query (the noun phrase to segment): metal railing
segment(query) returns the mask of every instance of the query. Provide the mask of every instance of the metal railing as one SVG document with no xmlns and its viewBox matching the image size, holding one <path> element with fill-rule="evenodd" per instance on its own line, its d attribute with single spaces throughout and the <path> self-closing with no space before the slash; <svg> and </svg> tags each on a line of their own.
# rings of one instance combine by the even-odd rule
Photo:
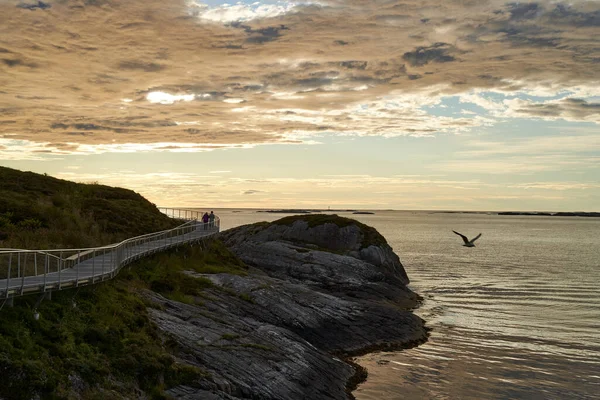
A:
<svg viewBox="0 0 600 400">
<path fill-rule="evenodd" d="M 202 223 L 202 215 L 200 211 L 169 208 L 158 208 L 161 212 L 172 218 L 183 220 L 182 224 L 172 229 L 147 234 L 127 239 L 119 243 L 95 248 L 38 250 L 0 249 L 0 300 L 32 293 L 51 291 L 92 284 L 113 278 L 122 267 L 142 257 L 180 245 L 202 240 L 219 232 L 220 228 L 220 219 L 215 216 L 212 222 Z"/>
</svg>

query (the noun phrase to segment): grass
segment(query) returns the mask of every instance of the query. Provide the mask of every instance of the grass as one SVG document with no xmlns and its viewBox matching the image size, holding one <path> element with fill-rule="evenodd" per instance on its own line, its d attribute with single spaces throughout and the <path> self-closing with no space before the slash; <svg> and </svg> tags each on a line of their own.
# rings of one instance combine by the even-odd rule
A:
<svg viewBox="0 0 600 400">
<path fill-rule="evenodd" d="M 212 240 L 203 246 L 187 246 L 141 260 L 122 271 L 115 280 L 92 287 L 53 293 L 52 301 L 43 301 L 38 308 L 41 317 L 37 321 L 32 317 L 36 296 L 18 298 L 14 308 L 5 307 L 0 313 L 0 398 L 29 399 L 38 395 L 42 398 L 57 399 L 75 398 L 71 380 L 78 376 L 87 386 L 80 395 L 84 398 L 109 398 L 138 397 L 138 387 L 151 398 L 160 399 L 164 390 L 181 383 L 191 384 L 208 375 L 203 371 L 190 365 L 176 363 L 168 346 L 149 317 L 147 307 L 152 305 L 140 294 L 145 290 L 152 290 L 176 301 L 199 304 L 196 297 L 213 284 L 206 278 L 193 278 L 183 272 L 189 270 L 201 273 L 225 273 L 246 274 L 246 266 L 239 260 L 218 240 Z M 224 335 L 224 340 L 236 340 L 236 335 Z"/>
<path fill-rule="evenodd" d="M 179 224 L 158 211 L 155 205 L 131 190 L 95 184 L 82 184 L 58 179 L 43 175 L 0 167 L 0 247 L 11 248 L 43 249 L 62 248 L 82 248 L 114 243 L 130 237 L 171 228 Z"/>
<path fill-rule="evenodd" d="M 290 226 L 298 221 L 303 221 L 307 222 L 309 228 L 311 228 L 325 224 L 333 224 L 341 228 L 348 226 L 355 225 L 361 230 L 363 237 L 361 248 L 365 248 L 372 245 L 379 246 L 386 245 L 387 243 L 386 239 L 374 228 L 350 218 L 341 217 L 335 214 L 306 214 L 304 215 L 298 215 L 288 216 L 272 222 L 272 224 Z"/>
<path fill-rule="evenodd" d="M 39 308 L 40 318 L 36 321 L 33 317 L 34 296 L 20 299 L 15 307 L 2 309 L 0 332 L 0 397 L 15 399 L 28 399 L 36 397 L 55 399 L 75 398 L 71 380 L 80 380 L 85 383 L 81 395 L 84 399 L 112 394 L 109 398 L 133 397 L 138 387 L 152 398 L 162 398 L 163 389 L 182 383 L 191 383 L 207 374 L 193 367 L 176 363 L 159 336 L 157 329 L 150 321 L 145 304 L 124 279 L 112 283 L 83 289 L 78 292 L 69 291 L 54 293 L 52 301 L 43 301 Z"/>
<path fill-rule="evenodd" d="M 132 264 L 111 281 L 93 286 L 53 293 L 52 299 L 36 304 L 38 296 L 27 296 L 16 299 L 14 307 L 5 306 L 0 312 L 0 398 L 21 399 L 41 398 L 48 399 L 107 399 L 138 398 L 165 399 L 164 390 L 182 383 L 193 385 L 207 376 L 206 371 L 175 361 L 176 344 L 160 335 L 148 312 L 149 307 L 162 308 L 148 300 L 143 291 L 151 290 L 177 301 L 199 305 L 204 291 L 213 286 L 209 279 L 191 277 L 184 272 L 246 274 L 247 267 L 218 240 L 210 240 L 200 245 L 183 247 L 154 255 Z M 0 247 L 31 248 L 68 248 L 97 246 L 116 242 L 128 237 L 171 228 L 180 224 L 160 213 L 154 205 L 133 191 L 94 184 L 79 184 L 32 173 L 0 167 Z M 37 321 L 34 317 L 35 306 L 40 316 Z"/>
<path fill-rule="evenodd" d="M 202 301 L 196 297 L 201 295 L 203 290 L 214 286 L 209 279 L 202 277 L 193 277 L 183 272 L 192 271 L 203 274 L 225 273 L 241 275 L 247 275 L 247 266 L 228 250 L 220 240 L 210 240 L 203 246 L 185 246 L 151 256 L 120 273 L 120 278 L 129 281 L 131 286 L 152 290 L 172 300 L 190 304 L 198 304 Z M 233 292 L 232 295 L 238 296 L 238 292 Z M 221 290 L 218 286 L 216 289 Z"/>
</svg>

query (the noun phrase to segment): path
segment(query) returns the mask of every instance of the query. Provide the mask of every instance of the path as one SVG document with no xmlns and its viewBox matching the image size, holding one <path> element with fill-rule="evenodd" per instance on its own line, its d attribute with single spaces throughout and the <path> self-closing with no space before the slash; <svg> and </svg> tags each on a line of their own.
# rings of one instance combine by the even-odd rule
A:
<svg viewBox="0 0 600 400">
<path fill-rule="evenodd" d="M 48 292 L 97 283 L 114 277 L 122 267 L 136 260 L 154 253 L 201 240 L 219 233 L 220 221 L 217 216 L 212 226 L 199 222 L 200 213 L 192 210 L 168 209 L 161 209 L 162 212 L 170 216 L 189 220 L 176 228 L 131 238 L 117 244 L 95 248 L 51 250 L 28 250 L 0 249 L 0 275 L 5 279 L 0 279 L 0 299 L 9 299 L 27 294 Z"/>
</svg>

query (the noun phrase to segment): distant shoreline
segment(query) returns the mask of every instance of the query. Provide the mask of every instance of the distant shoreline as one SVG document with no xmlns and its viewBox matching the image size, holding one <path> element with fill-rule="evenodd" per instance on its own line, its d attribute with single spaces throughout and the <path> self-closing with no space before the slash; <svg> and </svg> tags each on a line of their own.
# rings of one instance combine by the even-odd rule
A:
<svg viewBox="0 0 600 400">
<path fill-rule="evenodd" d="M 357 212 L 357 210 L 351 209 L 329 209 L 325 210 L 319 209 L 273 209 L 271 210 L 257 210 L 256 213 L 281 213 L 304 214 L 313 213 L 328 212 Z"/>
<path fill-rule="evenodd" d="M 574 216 L 579 217 L 600 217 L 600 212 L 557 212 L 553 213 L 547 212 L 498 212 L 497 215 L 535 216 L 553 216 L 570 217 Z"/>
<path fill-rule="evenodd" d="M 434 213 L 457 214 L 485 214 L 490 215 L 513 216 L 548 216 L 571 217 L 575 216 L 578 217 L 600 217 L 600 212 L 531 212 L 509 211 L 495 212 L 473 211 L 434 211 Z"/>
<path fill-rule="evenodd" d="M 367 214 L 383 212 L 418 212 L 436 214 L 470 214 L 493 215 L 532 216 L 554 216 L 571 217 L 575 216 L 582 217 L 600 217 L 600 212 L 568 211 L 496 211 L 488 210 L 484 211 L 460 210 L 431 210 L 423 209 L 419 210 L 373 209 L 369 210 L 351 209 L 297 209 L 293 208 L 289 209 L 276 209 L 242 208 L 214 207 L 212 209 L 217 210 L 230 211 L 236 213 L 244 212 L 292 214 L 327 213 L 343 212 L 359 214 Z M 205 207 L 197 207 L 169 206 L 169 208 L 177 208 L 195 210 L 209 209 Z"/>
<path fill-rule="evenodd" d="M 548 216 L 571 217 L 600 217 L 600 212 L 532 212 L 510 211 L 503 211 L 499 212 L 489 211 L 438 211 L 432 210 L 431 213 L 458 214 L 482 214 L 508 216 Z M 271 213 L 294 214 L 303 214 L 327 212 L 350 212 L 354 214 L 362 214 L 366 215 L 375 214 L 375 212 L 367 211 L 363 211 L 348 209 L 322 210 L 320 209 L 275 209 L 271 210 L 256 210 L 257 213 Z"/>
</svg>

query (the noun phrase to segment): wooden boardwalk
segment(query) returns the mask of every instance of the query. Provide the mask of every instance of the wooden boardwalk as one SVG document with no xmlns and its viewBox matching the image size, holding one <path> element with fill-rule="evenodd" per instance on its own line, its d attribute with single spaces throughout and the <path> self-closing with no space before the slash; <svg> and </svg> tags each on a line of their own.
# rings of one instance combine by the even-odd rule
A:
<svg viewBox="0 0 600 400">
<path fill-rule="evenodd" d="M 220 222 L 217 218 L 213 224 L 204 224 L 195 219 L 197 215 L 193 215 L 193 219 L 176 228 L 128 239 L 115 245 L 87 249 L 33 250 L 0 249 L 0 270 L 4 279 L 0 279 L 0 300 L 35 293 L 42 293 L 98 283 L 114 277 L 123 266 L 140 258 L 175 247 L 200 241 L 218 233 Z"/>
</svg>

